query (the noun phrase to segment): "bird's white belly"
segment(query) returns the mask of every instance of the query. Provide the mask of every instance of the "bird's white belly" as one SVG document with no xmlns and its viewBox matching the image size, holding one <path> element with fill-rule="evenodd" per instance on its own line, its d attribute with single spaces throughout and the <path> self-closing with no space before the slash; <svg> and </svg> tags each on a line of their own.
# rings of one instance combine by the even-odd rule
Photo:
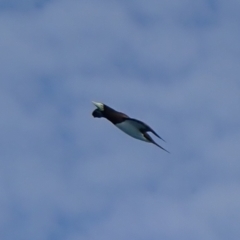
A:
<svg viewBox="0 0 240 240">
<path fill-rule="evenodd" d="M 131 123 L 127 122 L 123 122 L 115 125 L 117 126 L 117 127 L 124 132 L 132 137 L 143 141 L 147 141 L 148 143 L 148 141 L 140 131 L 134 126 Z"/>
</svg>

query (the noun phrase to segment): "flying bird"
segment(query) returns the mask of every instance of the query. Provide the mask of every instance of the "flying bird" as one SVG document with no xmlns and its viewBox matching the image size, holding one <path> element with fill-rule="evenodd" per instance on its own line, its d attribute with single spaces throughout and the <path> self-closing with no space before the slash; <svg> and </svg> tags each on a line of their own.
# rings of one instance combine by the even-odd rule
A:
<svg viewBox="0 0 240 240">
<path fill-rule="evenodd" d="M 162 140 L 164 141 L 153 129 L 143 122 L 139 120 L 132 118 L 131 118 L 127 115 L 121 112 L 119 112 L 111 108 L 105 104 L 96 102 L 92 102 L 97 108 L 92 112 L 92 116 L 95 118 L 105 118 L 108 120 L 121 130 L 132 137 L 143 141 L 155 144 L 157 146 L 165 151 L 169 153 L 168 151 L 156 143 L 147 132 L 151 132 L 156 136 Z"/>
</svg>

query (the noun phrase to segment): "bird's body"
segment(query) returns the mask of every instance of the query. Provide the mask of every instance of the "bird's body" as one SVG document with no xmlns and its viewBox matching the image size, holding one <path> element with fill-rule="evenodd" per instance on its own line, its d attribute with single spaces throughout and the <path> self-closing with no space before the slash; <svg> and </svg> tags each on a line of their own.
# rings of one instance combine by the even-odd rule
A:
<svg viewBox="0 0 240 240">
<path fill-rule="evenodd" d="M 159 147 L 167 152 L 169 152 L 168 151 L 156 143 L 147 132 L 151 132 L 156 136 L 164 141 L 155 131 L 146 124 L 143 122 L 139 120 L 131 118 L 125 114 L 117 111 L 113 109 L 102 103 L 98 103 L 94 102 L 92 103 L 98 108 L 93 111 L 92 115 L 99 118 L 103 117 L 107 119 L 111 122 L 117 127 L 124 132 L 132 137 L 143 141 L 152 143 Z"/>
<path fill-rule="evenodd" d="M 147 140 L 142 133 L 142 132 L 139 131 L 134 124 L 133 125 L 131 121 L 124 120 L 126 121 L 121 122 L 123 123 L 116 124 L 116 128 L 117 127 L 124 132 L 132 137 L 140 140 L 148 142 L 147 141 Z"/>
</svg>

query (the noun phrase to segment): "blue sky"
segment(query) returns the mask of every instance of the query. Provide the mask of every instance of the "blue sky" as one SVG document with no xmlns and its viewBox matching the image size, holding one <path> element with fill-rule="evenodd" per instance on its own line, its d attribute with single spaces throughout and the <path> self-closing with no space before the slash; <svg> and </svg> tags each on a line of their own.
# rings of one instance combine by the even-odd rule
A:
<svg viewBox="0 0 240 240">
<path fill-rule="evenodd" d="M 240 155 L 239 151 L 240 133 L 240 80 L 240 27 L 240 2 L 236 0 L 157 1 L 129 0 L 102 1 L 52 0 L 47 1 L 35 0 L 0 0 L 0 65 L 1 130 L 0 171 L 0 238 L 6 240 L 100 240 L 104 239 L 159 240 L 239 240 L 240 234 Z M 106 120 L 92 118 L 91 113 L 94 109 L 91 100 L 102 102 L 135 118 L 145 121 L 168 143 L 155 140 L 172 153 L 168 154 L 153 145 L 138 141 L 122 133 Z"/>
</svg>

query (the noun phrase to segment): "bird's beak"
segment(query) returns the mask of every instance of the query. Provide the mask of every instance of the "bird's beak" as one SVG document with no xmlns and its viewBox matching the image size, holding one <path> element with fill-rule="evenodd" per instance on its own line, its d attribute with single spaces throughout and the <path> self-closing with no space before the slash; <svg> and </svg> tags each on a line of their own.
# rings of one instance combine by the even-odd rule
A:
<svg viewBox="0 0 240 240">
<path fill-rule="evenodd" d="M 101 103 L 96 102 L 92 101 L 92 102 L 99 110 L 103 111 L 103 104 Z"/>
</svg>

